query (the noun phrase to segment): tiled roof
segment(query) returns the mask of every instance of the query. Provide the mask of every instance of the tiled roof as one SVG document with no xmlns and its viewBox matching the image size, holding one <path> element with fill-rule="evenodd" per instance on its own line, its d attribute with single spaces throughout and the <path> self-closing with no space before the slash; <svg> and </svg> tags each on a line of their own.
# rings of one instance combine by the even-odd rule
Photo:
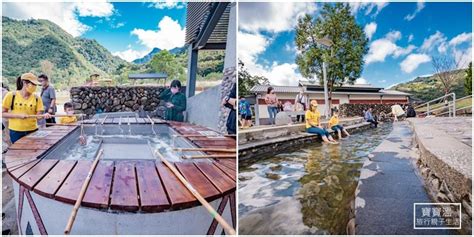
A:
<svg viewBox="0 0 474 237">
<path fill-rule="evenodd" d="M 338 92 L 336 91 L 332 93 L 335 94 L 367 94 L 386 95 L 403 95 L 408 96 L 411 94 L 394 90 L 385 90 L 381 89 L 381 90 L 375 93 L 371 92 Z M 272 86 L 274 89 L 275 93 L 299 93 L 300 87 L 298 86 Z M 269 86 L 267 85 L 257 85 L 253 87 L 252 87 L 250 91 L 254 93 L 264 94 Z M 313 94 L 320 94 L 324 92 L 320 91 L 307 91 L 304 93 Z"/>
</svg>

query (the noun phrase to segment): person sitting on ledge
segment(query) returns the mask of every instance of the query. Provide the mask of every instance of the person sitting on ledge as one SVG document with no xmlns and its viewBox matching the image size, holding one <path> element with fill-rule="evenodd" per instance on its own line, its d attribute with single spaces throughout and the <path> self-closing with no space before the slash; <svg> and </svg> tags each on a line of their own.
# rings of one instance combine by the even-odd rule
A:
<svg viewBox="0 0 474 237">
<path fill-rule="evenodd" d="M 182 86 L 180 80 L 173 80 L 170 85 L 170 87 L 159 94 L 159 99 L 166 101 L 165 107 L 166 105 L 165 119 L 168 120 L 182 122 L 184 121 L 184 117 L 183 113 L 186 109 L 186 96 L 180 91 Z"/>
<path fill-rule="evenodd" d="M 333 115 L 329 121 L 329 126 L 332 130 L 337 131 L 339 140 L 340 139 L 342 139 L 342 133 L 343 131 L 348 138 L 350 135 L 345 128 L 341 125 L 339 125 L 339 112 L 337 109 L 333 111 Z"/>
<path fill-rule="evenodd" d="M 367 122 L 369 122 L 374 125 L 375 128 L 377 128 L 378 123 L 374 117 L 373 117 L 372 113 L 372 109 L 370 106 L 365 112 L 364 117 Z"/>
<path fill-rule="evenodd" d="M 320 121 L 320 114 L 318 110 L 318 105 L 316 100 L 312 100 L 310 104 L 310 108 L 306 111 L 305 115 L 306 123 L 306 129 L 308 133 L 311 133 L 320 135 L 323 141 L 329 143 L 333 144 L 337 144 L 337 143 L 327 131 L 321 126 Z"/>
</svg>

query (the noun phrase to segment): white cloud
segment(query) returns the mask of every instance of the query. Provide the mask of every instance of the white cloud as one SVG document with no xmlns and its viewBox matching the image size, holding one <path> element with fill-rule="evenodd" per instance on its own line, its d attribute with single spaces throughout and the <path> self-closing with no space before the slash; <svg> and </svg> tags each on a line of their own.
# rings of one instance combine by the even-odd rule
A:
<svg viewBox="0 0 474 237">
<path fill-rule="evenodd" d="M 375 32 L 376 32 L 377 26 L 378 25 L 374 22 L 372 22 L 368 24 L 364 27 L 364 31 L 368 38 L 370 40 Z"/>
<path fill-rule="evenodd" d="M 262 35 L 257 33 L 247 33 L 239 31 L 237 36 L 238 38 L 238 58 L 244 62 L 244 64 L 253 63 L 257 62 L 257 56 L 265 51 L 267 46 L 269 45 L 270 41 Z"/>
<path fill-rule="evenodd" d="M 431 61 L 431 57 L 425 54 L 410 54 L 409 56 L 400 63 L 401 70 L 406 73 L 410 73 L 414 71 L 420 65 Z"/>
<path fill-rule="evenodd" d="M 275 2 L 243 2 L 239 4 L 239 29 L 242 30 L 255 33 L 261 31 L 266 31 L 276 33 L 290 30 L 294 28 L 297 23 L 297 19 L 307 13 L 312 15 L 316 10 L 316 3 L 311 3 L 297 2 L 293 3 Z"/>
<path fill-rule="evenodd" d="M 367 80 L 366 79 L 361 77 L 362 78 L 357 78 L 354 83 L 355 84 L 369 84 Z"/>
<path fill-rule="evenodd" d="M 414 45 L 409 45 L 405 48 L 397 46 L 395 42 L 401 38 L 401 33 L 398 31 L 392 31 L 388 33 L 384 38 L 378 39 L 372 42 L 369 47 L 369 51 L 365 58 L 366 65 L 376 62 L 384 62 L 386 57 L 391 56 L 396 58 L 410 53 L 416 48 Z"/>
<path fill-rule="evenodd" d="M 298 85 L 299 80 L 303 80 L 303 78 L 298 71 L 298 66 L 292 62 L 292 64 L 288 63 L 279 64 L 275 62 L 270 66 L 266 67 L 259 64 L 251 64 L 247 66 L 248 72 L 252 75 L 262 76 L 267 77 L 271 85 L 294 86 Z"/>
<path fill-rule="evenodd" d="M 425 38 L 423 43 L 421 47 L 421 50 L 426 52 L 430 51 L 444 42 L 448 41 L 447 40 L 447 39 L 444 35 L 444 34 L 438 31 L 435 31 L 437 32 L 431 35 L 427 38 Z"/>
<path fill-rule="evenodd" d="M 421 12 L 422 8 L 423 10 L 425 6 L 425 3 L 421 1 L 419 2 L 417 2 L 417 6 L 415 11 L 413 13 L 406 16 L 405 17 L 404 19 L 408 21 L 410 21 L 414 19 L 419 12 Z"/>
<path fill-rule="evenodd" d="M 185 7 L 185 3 L 174 0 L 160 0 L 158 1 L 153 1 L 153 3 L 149 5 L 158 9 L 173 9 L 171 8 L 181 9 Z"/>
<path fill-rule="evenodd" d="M 455 48 L 453 49 L 453 53 L 455 61 L 458 65 L 458 68 L 466 68 L 468 65 L 472 60 L 472 47 L 470 47 L 465 50 L 459 50 Z"/>
<path fill-rule="evenodd" d="M 388 2 L 380 1 L 378 2 L 350 2 L 349 5 L 350 5 L 352 14 L 356 14 L 360 11 L 366 10 L 364 14 L 367 16 L 373 12 L 373 15 L 374 17 L 378 15 L 382 9 L 388 5 Z"/>
<path fill-rule="evenodd" d="M 408 37 L 408 42 L 410 42 L 414 39 L 414 35 L 412 34 L 411 33 Z"/>
<path fill-rule="evenodd" d="M 136 59 L 141 58 L 147 54 L 148 54 L 149 50 L 139 51 L 134 50 L 130 48 L 130 45 L 129 48 L 127 50 L 123 51 L 113 52 L 112 54 L 115 56 L 117 56 L 129 62 L 131 62 Z"/>
<path fill-rule="evenodd" d="M 139 42 L 150 49 L 156 47 L 162 49 L 172 49 L 176 47 L 181 47 L 184 45 L 185 35 L 185 28 L 181 27 L 179 23 L 168 16 L 164 16 L 158 24 L 158 30 L 154 30 L 134 29 L 130 34 L 138 36 Z"/>
<path fill-rule="evenodd" d="M 79 16 L 84 17 L 88 16 L 95 17 L 107 17 L 112 15 L 114 11 L 114 6 L 110 3 L 104 1 L 102 2 L 92 2 L 94 3 L 86 2 L 79 2 L 75 3 Z"/>
<path fill-rule="evenodd" d="M 470 33 L 462 33 L 456 36 L 449 41 L 449 45 L 452 46 L 456 46 L 465 42 L 472 42 L 472 32 Z"/>
<path fill-rule="evenodd" d="M 76 37 L 81 35 L 85 32 L 91 28 L 78 20 L 78 16 L 107 17 L 113 14 L 114 10 L 113 5 L 105 2 L 95 3 L 54 2 L 42 3 L 10 2 L 8 3 L 2 3 L 2 14 L 5 16 L 20 20 L 35 19 L 43 19 L 51 21 L 73 36 Z"/>
</svg>

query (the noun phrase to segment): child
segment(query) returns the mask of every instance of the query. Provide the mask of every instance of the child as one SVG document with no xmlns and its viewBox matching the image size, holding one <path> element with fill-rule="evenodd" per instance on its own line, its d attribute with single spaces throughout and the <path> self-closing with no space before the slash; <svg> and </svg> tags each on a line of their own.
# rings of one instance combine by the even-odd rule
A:
<svg viewBox="0 0 474 237">
<path fill-rule="evenodd" d="M 346 135 L 348 138 L 350 135 L 347 131 L 343 126 L 339 125 L 339 112 L 338 110 L 334 110 L 333 115 L 329 121 L 329 126 L 332 130 L 337 131 L 339 139 L 343 138 L 342 137 L 341 131 L 343 131 Z"/>
<path fill-rule="evenodd" d="M 62 124 L 74 124 L 78 121 L 77 120 L 76 116 L 74 116 L 74 110 L 73 106 L 71 102 L 66 102 L 64 105 L 64 110 L 68 116 L 66 117 L 60 117 L 59 119 L 59 123 Z"/>
<path fill-rule="evenodd" d="M 250 104 L 246 100 L 245 98 L 241 96 L 240 98 L 239 105 L 239 111 L 241 115 L 241 121 L 242 127 L 240 128 L 246 128 L 250 127 L 252 123 L 251 118 L 252 120 L 252 114 L 250 108 Z"/>
<path fill-rule="evenodd" d="M 320 113 L 318 109 L 318 105 L 316 100 L 311 100 L 309 109 L 305 112 L 306 128 L 307 132 L 320 135 L 323 141 L 327 143 L 334 144 L 338 144 L 326 130 L 321 126 L 320 119 Z"/>
</svg>

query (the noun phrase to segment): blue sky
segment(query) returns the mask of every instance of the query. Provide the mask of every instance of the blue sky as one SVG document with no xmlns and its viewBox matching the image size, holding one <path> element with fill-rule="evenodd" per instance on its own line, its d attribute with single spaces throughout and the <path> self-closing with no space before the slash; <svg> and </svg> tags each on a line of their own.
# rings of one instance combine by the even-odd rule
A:
<svg viewBox="0 0 474 237">
<path fill-rule="evenodd" d="M 393 3 L 379 2 L 377 3 L 350 3 L 353 14 L 357 22 L 366 32 L 370 36 L 369 51 L 365 58 L 365 64 L 363 74 L 357 83 L 370 83 L 377 86 L 386 87 L 398 83 L 410 80 L 417 76 L 432 74 L 433 70 L 431 62 L 432 58 L 441 55 L 447 55 L 456 58 L 465 68 L 472 57 L 472 11 L 471 3 L 432 3 L 403 2 Z M 317 16 L 321 7 L 321 3 L 239 3 L 239 34 L 238 39 L 239 49 L 238 56 L 246 65 L 249 71 L 253 74 L 266 76 L 272 84 L 283 85 L 295 85 L 301 77 L 294 60 L 297 53 L 294 43 L 294 28 L 297 18 L 306 13 Z"/>
<path fill-rule="evenodd" d="M 143 56 L 151 51 L 155 47 L 163 49 L 170 49 L 183 46 L 184 44 L 186 13 L 185 3 L 167 2 L 107 2 L 103 1 L 99 3 L 60 2 L 56 3 L 2 3 L 2 15 L 18 19 L 47 19 L 57 24 L 63 29 L 72 35 L 96 40 L 114 54 L 130 61 Z"/>
</svg>

